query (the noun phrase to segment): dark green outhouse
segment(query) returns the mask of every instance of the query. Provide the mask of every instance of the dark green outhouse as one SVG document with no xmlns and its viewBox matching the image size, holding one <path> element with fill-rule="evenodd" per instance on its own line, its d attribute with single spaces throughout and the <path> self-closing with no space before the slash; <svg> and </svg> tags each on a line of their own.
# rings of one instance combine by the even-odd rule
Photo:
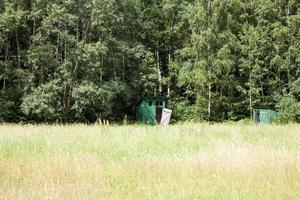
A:
<svg viewBox="0 0 300 200">
<path fill-rule="evenodd" d="M 138 121 L 146 124 L 155 125 L 160 123 L 162 115 L 162 112 L 166 105 L 165 101 L 163 99 L 157 98 L 147 98 L 143 100 L 142 100 L 139 105 L 138 108 Z"/>
<path fill-rule="evenodd" d="M 258 123 L 264 124 L 268 124 L 272 123 L 272 122 L 277 116 L 277 112 L 275 110 L 264 108 L 256 108 L 258 109 L 253 109 L 252 114 L 252 118 L 253 122 Z"/>
</svg>

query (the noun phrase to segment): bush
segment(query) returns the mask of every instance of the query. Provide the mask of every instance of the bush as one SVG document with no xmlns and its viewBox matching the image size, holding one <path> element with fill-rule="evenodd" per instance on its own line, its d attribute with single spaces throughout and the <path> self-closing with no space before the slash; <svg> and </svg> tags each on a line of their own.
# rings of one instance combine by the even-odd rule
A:
<svg viewBox="0 0 300 200">
<path fill-rule="evenodd" d="M 185 101 L 179 101 L 181 102 L 176 102 L 176 103 L 173 109 L 174 116 L 173 118 L 177 121 L 200 121 L 200 114 L 198 106 L 194 105 L 189 105 L 189 103 Z"/>
<path fill-rule="evenodd" d="M 293 95 L 289 94 L 284 96 L 283 96 L 279 101 L 276 106 L 279 112 L 277 119 L 278 122 L 280 123 L 299 122 L 300 122 L 300 103 Z"/>
</svg>

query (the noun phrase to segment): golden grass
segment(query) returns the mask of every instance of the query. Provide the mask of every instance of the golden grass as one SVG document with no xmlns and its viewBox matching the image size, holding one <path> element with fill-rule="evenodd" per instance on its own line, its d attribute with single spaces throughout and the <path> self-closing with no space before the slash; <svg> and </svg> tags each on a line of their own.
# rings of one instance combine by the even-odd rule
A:
<svg viewBox="0 0 300 200">
<path fill-rule="evenodd" d="M 167 127 L 119 126 L 102 127 L 98 126 L 74 125 L 64 126 L 0 125 L 0 199 L 125 199 L 187 199 L 208 199 L 215 200 L 219 199 L 272 200 L 300 200 L 300 125 L 276 126 L 264 126 L 229 124 L 210 125 L 206 124 L 185 124 Z"/>
<path fill-rule="evenodd" d="M 102 171 L 101 164 L 98 159 L 92 156 L 78 157 L 71 157 L 67 155 L 65 156 L 59 156 L 55 158 L 51 158 L 46 161 L 36 161 L 28 162 L 15 161 L 5 162 L 0 165 L 0 174 L 1 178 L 0 191 L 0 198 L 7 199 L 85 199 L 101 199 L 104 193 L 103 178 L 101 174 Z"/>
</svg>

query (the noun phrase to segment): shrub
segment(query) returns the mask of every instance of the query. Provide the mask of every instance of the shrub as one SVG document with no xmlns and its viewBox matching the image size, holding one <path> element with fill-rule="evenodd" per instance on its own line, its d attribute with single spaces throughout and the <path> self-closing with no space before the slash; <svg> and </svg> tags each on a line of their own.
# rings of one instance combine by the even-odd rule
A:
<svg viewBox="0 0 300 200">
<path fill-rule="evenodd" d="M 279 112 L 277 119 L 278 122 L 283 123 L 296 122 L 300 122 L 300 103 L 293 95 L 289 94 L 284 96 L 279 100 L 279 101 L 276 106 Z"/>
</svg>

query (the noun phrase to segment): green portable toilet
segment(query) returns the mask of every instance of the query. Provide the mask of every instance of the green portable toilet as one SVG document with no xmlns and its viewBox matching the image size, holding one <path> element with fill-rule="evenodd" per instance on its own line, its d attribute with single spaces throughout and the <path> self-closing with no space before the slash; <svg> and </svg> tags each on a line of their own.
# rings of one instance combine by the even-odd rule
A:
<svg viewBox="0 0 300 200">
<path fill-rule="evenodd" d="M 138 107 L 138 121 L 146 124 L 155 125 L 160 123 L 163 109 L 166 105 L 164 100 L 163 99 L 155 98 L 147 98 L 143 100 L 142 100 Z"/>
<path fill-rule="evenodd" d="M 261 108 L 257 109 L 253 109 L 252 114 L 252 118 L 253 122 L 257 123 L 266 124 L 270 124 L 277 116 L 277 112 L 271 109 Z"/>
</svg>

